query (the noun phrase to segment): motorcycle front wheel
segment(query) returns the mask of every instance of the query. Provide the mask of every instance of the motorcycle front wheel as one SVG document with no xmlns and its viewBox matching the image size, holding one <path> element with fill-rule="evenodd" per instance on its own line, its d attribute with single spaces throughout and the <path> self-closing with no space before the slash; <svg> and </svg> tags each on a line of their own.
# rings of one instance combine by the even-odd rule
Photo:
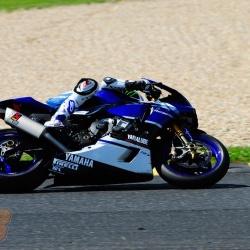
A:
<svg viewBox="0 0 250 250">
<path fill-rule="evenodd" d="M 191 158 L 189 151 L 182 146 L 178 138 L 176 138 L 169 144 L 163 147 L 161 155 L 161 164 L 156 165 L 156 169 L 159 174 L 165 181 L 174 186 L 181 188 L 204 188 L 212 186 L 221 180 L 226 174 L 229 168 L 230 160 L 228 152 L 224 145 L 217 139 L 205 133 L 197 133 L 192 136 L 195 147 L 193 156 Z"/>
<path fill-rule="evenodd" d="M 33 190 L 43 183 L 47 177 L 49 173 L 44 167 L 45 159 L 45 153 L 44 148 L 38 145 L 32 138 L 28 138 L 24 135 L 20 134 L 14 129 L 4 129 L 0 131 L 0 193 L 12 193 L 29 192 Z"/>
</svg>

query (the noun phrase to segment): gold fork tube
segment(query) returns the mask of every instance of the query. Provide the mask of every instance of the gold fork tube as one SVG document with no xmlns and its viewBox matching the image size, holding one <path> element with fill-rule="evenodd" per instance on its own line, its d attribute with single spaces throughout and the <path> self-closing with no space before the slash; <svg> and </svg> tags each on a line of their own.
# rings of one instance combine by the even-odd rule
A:
<svg viewBox="0 0 250 250">
<path fill-rule="evenodd" d="M 184 143 L 187 145 L 189 142 L 186 138 L 184 133 L 183 132 L 176 123 L 173 123 L 173 128 L 174 130 Z"/>
</svg>

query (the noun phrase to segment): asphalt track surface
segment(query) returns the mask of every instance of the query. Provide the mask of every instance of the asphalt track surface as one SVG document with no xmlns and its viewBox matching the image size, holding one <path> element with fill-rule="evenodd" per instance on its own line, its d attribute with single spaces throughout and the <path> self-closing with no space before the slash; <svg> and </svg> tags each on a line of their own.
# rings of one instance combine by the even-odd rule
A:
<svg viewBox="0 0 250 250">
<path fill-rule="evenodd" d="M 177 189 L 163 182 L 159 177 L 155 177 L 153 181 L 146 183 L 104 186 L 43 188 L 50 183 L 50 179 L 32 193 L 26 194 L 0 194 L 0 210 L 6 208 L 10 210 L 12 215 L 8 228 L 7 236 L 0 243 L 0 249 L 26 249 L 82 249 L 86 250 L 135 249 L 148 249 L 152 250 L 163 249 L 250 249 L 250 167 L 246 164 L 232 165 L 226 176 L 217 184 L 211 188 L 198 190 L 185 190 Z"/>
</svg>

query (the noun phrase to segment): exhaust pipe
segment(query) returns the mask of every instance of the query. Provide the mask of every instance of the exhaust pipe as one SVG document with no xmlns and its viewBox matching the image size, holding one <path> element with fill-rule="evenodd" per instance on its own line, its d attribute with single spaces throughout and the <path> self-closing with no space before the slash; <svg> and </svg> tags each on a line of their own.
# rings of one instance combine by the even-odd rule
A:
<svg viewBox="0 0 250 250">
<path fill-rule="evenodd" d="M 7 108 L 5 113 L 5 117 L 4 119 L 6 123 L 7 124 L 20 130 L 25 132 L 30 135 L 38 139 L 43 138 L 44 138 L 60 150 L 65 153 L 70 151 L 64 146 L 64 145 L 54 138 L 51 134 L 47 132 L 47 128 L 41 124 L 14 110 L 10 108 Z"/>
</svg>

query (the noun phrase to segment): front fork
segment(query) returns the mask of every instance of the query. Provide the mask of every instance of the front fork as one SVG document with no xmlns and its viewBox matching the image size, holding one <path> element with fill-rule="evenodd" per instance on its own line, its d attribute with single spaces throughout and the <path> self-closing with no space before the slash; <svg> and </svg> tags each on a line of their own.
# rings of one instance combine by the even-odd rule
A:
<svg viewBox="0 0 250 250">
<path fill-rule="evenodd" d="M 185 132 L 175 123 L 173 123 L 172 128 L 175 133 L 178 137 L 182 143 L 183 146 L 181 147 L 175 147 L 173 144 L 171 150 L 171 154 L 173 159 L 181 159 L 188 154 L 189 158 L 194 159 L 196 154 L 196 144 L 194 143 L 192 138 L 187 129 Z M 177 157 L 176 149 L 180 149 L 182 150 L 182 154 L 178 156 Z"/>
</svg>

